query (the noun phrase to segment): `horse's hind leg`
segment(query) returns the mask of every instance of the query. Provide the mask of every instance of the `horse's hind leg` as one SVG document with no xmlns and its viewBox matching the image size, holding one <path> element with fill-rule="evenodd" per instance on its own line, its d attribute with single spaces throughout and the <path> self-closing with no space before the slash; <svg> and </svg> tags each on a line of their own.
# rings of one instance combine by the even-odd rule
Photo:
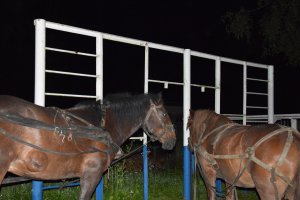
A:
<svg viewBox="0 0 300 200">
<path fill-rule="evenodd" d="M 102 178 L 103 171 L 101 163 L 102 163 L 101 160 L 91 159 L 90 159 L 84 163 L 84 170 L 82 175 L 80 178 L 80 186 L 81 188 L 79 200 L 90 200 L 95 189 L 100 180 L 101 176 Z"/>
<path fill-rule="evenodd" d="M 0 151 L 0 186 L 2 182 L 4 178 L 4 177 L 6 174 L 10 165 L 10 161 L 8 157 L 9 156 L 3 155 L 3 154 L 1 150 Z"/>
<path fill-rule="evenodd" d="M 278 177 L 275 178 L 275 182 L 271 181 L 271 177 L 270 173 L 264 170 L 265 172 L 259 176 L 253 177 L 253 180 L 255 184 L 256 188 L 261 200 L 277 199 L 275 198 L 278 197 L 278 200 L 280 200 L 283 198 L 284 194 L 285 191 L 288 185 L 282 180 Z"/>
</svg>

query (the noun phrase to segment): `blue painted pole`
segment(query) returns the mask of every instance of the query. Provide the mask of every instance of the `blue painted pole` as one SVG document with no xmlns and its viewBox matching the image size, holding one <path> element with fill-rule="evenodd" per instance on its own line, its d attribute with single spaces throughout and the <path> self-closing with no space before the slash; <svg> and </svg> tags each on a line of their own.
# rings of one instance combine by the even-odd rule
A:
<svg viewBox="0 0 300 200">
<path fill-rule="evenodd" d="M 61 185 L 51 185 L 43 187 L 43 190 L 48 190 L 57 189 L 61 188 Z M 72 183 L 65 186 L 63 187 L 67 187 L 80 186 L 80 183 L 78 182 L 74 183 Z"/>
<path fill-rule="evenodd" d="M 144 178 L 143 183 L 144 181 L 144 200 L 148 200 L 148 166 L 147 151 L 147 145 L 143 145 L 143 164 Z"/>
<path fill-rule="evenodd" d="M 216 190 L 217 196 L 221 195 L 222 191 L 222 181 L 219 179 L 217 179 L 216 182 Z"/>
<path fill-rule="evenodd" d="M 42 200 L 43 196 L 43 182 L 41 181 L 32 181 L 32 200 Z"/>
<path fill-rule="evenodd" d="M 195 158 L 195 154 L 193 154 L 195 153 L 191 154 L 191 164 L 192 176 L 196 171 Z"/>
<path fill-rule="evenodd" d="M 184 185 L 184 200 L 190 200 L 191 198 L 191 174 L 190 169 L 191 171 L 190 160 L 190 156 L 191 154 L 188 146 L 184 146 L 183 149 L 183 157 L 184 155 L 183 162 L 183 167 Z"/>
<path fill-rule="evenodd" d="M 103 200 L 103 186 L 104 184 L 103 177 L 102 177 L 96 189 L 96 200 Z"/>
</svg>

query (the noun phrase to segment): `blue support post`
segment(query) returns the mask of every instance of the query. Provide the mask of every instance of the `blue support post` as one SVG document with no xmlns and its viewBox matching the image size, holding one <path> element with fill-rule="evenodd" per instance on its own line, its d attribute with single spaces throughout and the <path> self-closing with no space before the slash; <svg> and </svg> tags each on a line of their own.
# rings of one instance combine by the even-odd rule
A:
<svg viewBox="0 0 300 200">
<path fill-rule="evenodd" d="M 148 200 L 148 166 L 147 151 L 147 145 L 143 145 L 143 163 L 144 179 L 144 200 Z"/>
<path fill-rule="evenodd" d="M 43 182 L 41 181 L 32 181 L 32 200 L 42 200 L 43 196 Z"/>
<path fill-rule="evenodd" d="M 192 175 L 196 172 L 196 168 L 195 161 L 196 163 L 195 159 L 195 155 L 193 152 L 191 155 L 191 165 Z"/>
<path fill-rule="evenodd" d="M 96 189 L 96 200 L 103 200 L 103 186 L 104 184 L 103 177 L 102 177 Z"/>
<path fill-rule="evenodd" d="M 184 162 L 183 165 L 184 185 L 184 200 L 190 200 L 191 198 L 191 174 L 190 170 L 191 170 L 190 160 L 190 156 L 191 154 L 188 146 L 184 146 L 183 149 L 184 160 L 182 161 Z"/>
<path fill-rule="evenodd" d="M 217 179 L 216 182 L 216 190 L 217 196 L 220 196 L 222 192 L 222 181 L 219 179 Z"/>
</svg>

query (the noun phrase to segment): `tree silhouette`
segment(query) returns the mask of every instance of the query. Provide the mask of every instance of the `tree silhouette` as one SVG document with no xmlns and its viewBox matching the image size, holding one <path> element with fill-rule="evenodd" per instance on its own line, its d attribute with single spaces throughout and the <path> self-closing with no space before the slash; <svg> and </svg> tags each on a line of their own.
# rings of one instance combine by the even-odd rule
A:
<svg viewBox="0 0 300 200">
<path fill-rule="evenodd" d="M 223 17 L 223 21 L 225 24 L 227 32 L 237 39 L 245 41 L 250 45 L 256 44 L 260 44 L 261 52 L 262 56 L 283 56 L 288 64 L 300 67 L 300 0 L 256 0 L 256 9 L 250 9 L 244 8 L 250 5 L 241 5 L 239 9 L 235 11 L 228 11 Z"/>
</svg>

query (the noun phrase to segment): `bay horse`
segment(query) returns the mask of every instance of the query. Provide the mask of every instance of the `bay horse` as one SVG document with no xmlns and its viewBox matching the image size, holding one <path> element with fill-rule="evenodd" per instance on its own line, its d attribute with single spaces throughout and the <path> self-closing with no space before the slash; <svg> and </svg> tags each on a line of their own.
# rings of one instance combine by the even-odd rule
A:
<svg viewBox="0 0 300 200">
<path fill-rule="evenodd" d="M 100 110 L 101 106 L 99 101 L 93 102 L 93 104 L 66 109 L 62 109 L 51 107 L 42 107 L 16 97 L 4 95 L 0 97 L 0 184 L 7 172 L 37 180 L 55 180 L 80 177 L 80 189 L 79 200 L 86 200 L 90 199 L 99 181 L 120 149 L 121 144 L 132 135 L 138 124 L 142 126 L 151 136 L 156 138 L 162 143 L 164 148 L 169 149 L 174 147 L 176 138 L 172 123 L 164 108 L 161 98 L 155 95 L 146 95 L 142 94 L 137 98 L 133 96 L 126 102 L 119 101 L 116 105 L 112 102 L 111 104 L 107 103 L 105 108 Z M 116 131 L 110 132 L 104 128 L 106 127 Z M 105 127 L 101 126 L 101 121 L 105 121 Z"/>
<path fill-rule="evenodd" d="M 261 200 L 267 200 L 274 199 L 278 200 L 284 198 L 295 200 L 300 200 L 299 184 L 300 178 L 299 172 L 300 146 L 299 132 L 294 129 L 276 124 L 254 125 L 242 125 L 235 123 L 225 116 L 217 114 L 213 111 L 207 110 L 191 110 L 187 126 L 190 130 L 189 147 L 194 153 L 196 162 L 205 184 L 208 194 L 208 198 L 212 200 L 216 198 L 215 189 L 215 182 L 216 178 L 224 179 L 226 186 L 226 199 L 235 199 L 234 191 L 235 187 L 250 188 L 256 188 Z"/>
</svg>

